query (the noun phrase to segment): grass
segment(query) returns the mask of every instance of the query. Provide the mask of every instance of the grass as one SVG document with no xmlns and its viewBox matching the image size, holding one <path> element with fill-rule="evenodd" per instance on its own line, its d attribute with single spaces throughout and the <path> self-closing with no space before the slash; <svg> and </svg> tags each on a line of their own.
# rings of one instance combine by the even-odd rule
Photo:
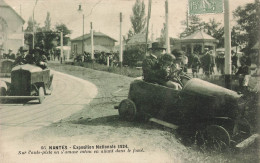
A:
<svg viewBox="0 0 260 163">
<path fill-rule="evenodd" d="M 105 65 L 97 63 L 79 62 L 67 62 L 66 64 L 72 65 L 79 66 L 96 70 L 101 71 L 103 71 L 117 74 L 135 78 L 138 77 L 142 76 L 142 69 L 134 67 L 108 67 Z M 212 75 L 209 77 L 208 77 L 203 74 L 199 74 L 198 77 L 199 78 L 206 81 L 213 83 L 220 86 L 225 87 L 225 81 L 224 76 L 220 75 Z M 232 88 L 235 89 L 238 87 L 238 80 L 233 78 L 232 84 Z M 191 74 L 188 75 L 192 76 Z"/>
<path fill-rule="evenodd" d="M 96 70 L 109 72 L 112 73 L 118 74 L 130 77 L 138 77 L 142 76 L 142 69 L 138 69 L 134 67 L 108 67 L 105 65 L 97 63 L 80 62 L 68 62 L 67 64 L 89 68 Z"/>
</svg>

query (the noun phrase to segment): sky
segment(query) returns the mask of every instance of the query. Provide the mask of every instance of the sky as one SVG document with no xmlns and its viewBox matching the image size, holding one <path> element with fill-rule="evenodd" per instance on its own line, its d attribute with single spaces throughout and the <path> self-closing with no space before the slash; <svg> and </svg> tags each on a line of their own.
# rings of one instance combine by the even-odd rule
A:
<svg viewBox="0 0 260 163">
<path fill-rule="evenodd" d="M 50 12 L 51 24 L 54 28 L 55 24 L 64 23 L 72 32 L 71 37 L 72 39 L 83 34 L 83 13 L 85 17 L 84 22 L 85 27 L 84 29 L 85 33 L 89 33 L 90 29 L 90 22 L 93 22 L 93 30 L 104 33 L 117 40 L 119 40 L 120 27 L 119 16 L 121 11 L 123 15 L 122 34 L 126 35 L 131 27 L 130 17 L 135 0 L 38 0 L 37 4 L 35 5 L 36 0 L 3 0 L 21 15 L 25 22 L 24 27 L 26 27 L 28 19 L 32 16 L 34 5 L 35 7 L 34 16 L 37 23 L 40 23 L 40 26 L 44 26 L 44 22 L 46 18 L 47 12 Z M 181 32 L 186 28 L 180 22 L 186 19 L 186 15 L 188 0 L 168 0 L 169 6 L 169 36 L 172 37 L 177 38 Z M 159 37 L 165 20 L 165 0 L 152 0 L 152 4 L 150 24 L 150 32 L 153 31 L 155 37 Z M 230 13 L 234 11 L 239 6 L 254 2 L 254 0 L 229 0 L 230 8 Z M 214 18 L 219 22 L 223 23 L 224 19 L 224 14 L 208 14 L 198 16 L 207 22 L 210 18 Z M 148 6 L 148 0 L 144 0 L 146 12 L 147 14 Z M 78 12 L 78 5 L 81 4 L 83 12 Z M 231 25 L 236 23 L 231 17 Z"/>
</svg>

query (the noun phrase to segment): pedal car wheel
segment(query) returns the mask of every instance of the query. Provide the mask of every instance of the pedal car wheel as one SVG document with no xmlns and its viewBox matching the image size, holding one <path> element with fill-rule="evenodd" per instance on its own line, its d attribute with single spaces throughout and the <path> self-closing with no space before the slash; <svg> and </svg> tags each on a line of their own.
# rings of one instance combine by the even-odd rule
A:
<svg viewBox="0 0 260 163">
<path fill-rule="evenodd" d="M 206 136 L 207 146 L 213 149 L 214 150 L 221 151 L 229 147 L 230 143 L 230 136 L 226 129 L 221 126 L 217 125 L 211 125 L 206 127 Z"/>
<path fill-rule="evenodd" d="M 196 132 L 195 138 L 196 144 L 200 146 L 201 149 L 205 150 L 209 149 L 220 152 L 228 148 L 230 144 L 230 136 L 226 129 L 221 126 L 217 125 L 210 125 L 205 128 Z"/>
<path fill-rule="evenodd" d="M 40 87 L 38 91 L 39 101 L 39 102 L 41 105 L 44 99 L 44 91 L 43 87 Z"/>
<path fill-rule="evenodd" d="M 136 107 L 133 101 L 129 100 L 130 99 L 126 99 L 122 101 L 121 102 L 119 105 L 118 112 L 119 110 L 119 116 L 123 119 L 127 120 L 128 121 L 134 121 L 136 117 Z"/>
</svg>

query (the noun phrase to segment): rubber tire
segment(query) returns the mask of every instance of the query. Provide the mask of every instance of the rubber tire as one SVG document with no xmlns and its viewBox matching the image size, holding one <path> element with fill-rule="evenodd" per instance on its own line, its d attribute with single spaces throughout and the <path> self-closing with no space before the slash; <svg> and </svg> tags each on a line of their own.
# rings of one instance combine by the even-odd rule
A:
<svg viewBox="0 0 260 163">
<path fill-rule="evenodd" d="M 38 89 L 39 103 L 40 104 L 42 104 L 44 99 L 44 91 L 43 87 L 41 87 Z"/>
<path fill-rule="evenodd" d="M 7 91 L 5 87 L 1 87 L 0 90 L 0 96 L 6 96 L 7 95 Z"/>
<path fill-rule="evenodd" d="M 229 147 L 230 145 L 230 136 L 228 132 L 224 127 L 217 125 L 210 125 L 206 127 L 206 134 L 209 147 L 213 148 L 212 147 L 214 146 L 215 148 L 218 144 L 218 148 L 213 149 L 218 151 L 218 150 L 222 151 Z"/>
<path fill-rule="evenodd" d="M 119 110 L 119 116 L 123 119 L 129 121 L 134 121 L 136 117 L 137 113 L 136 107 L 134 102 L 128 99 L 124 99 L 124 101 L 123 99 L 119 105 L 118 112 Z"/>
</svg>

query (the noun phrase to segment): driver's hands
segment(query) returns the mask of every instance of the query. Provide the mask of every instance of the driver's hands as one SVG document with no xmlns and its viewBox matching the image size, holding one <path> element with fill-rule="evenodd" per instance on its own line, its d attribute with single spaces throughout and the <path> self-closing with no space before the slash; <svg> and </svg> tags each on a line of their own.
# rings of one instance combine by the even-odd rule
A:
<svg viewBox="0 0 260 163">
<path fill-rule="evenodd" d="M 41 62 L 38 63 L 41 65 L 45 65 L 45 63 L 41 61 Z"/>
</svg>

